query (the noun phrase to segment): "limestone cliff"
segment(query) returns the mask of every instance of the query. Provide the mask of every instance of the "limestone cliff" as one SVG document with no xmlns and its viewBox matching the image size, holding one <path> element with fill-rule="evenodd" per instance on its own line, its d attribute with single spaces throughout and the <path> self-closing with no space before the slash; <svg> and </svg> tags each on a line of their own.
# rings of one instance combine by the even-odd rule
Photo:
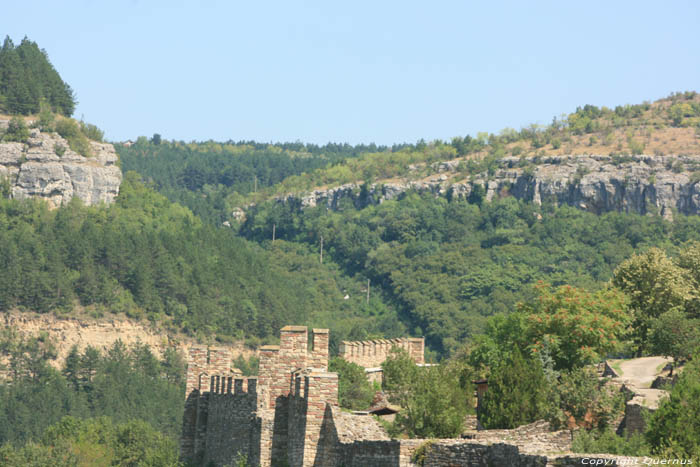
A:
<svg viewBox="0 0 700 467">
<path fill-rule="evenodd" d="M 0 179 L 8 179 L 12 197 L 16 199 L 35 197 L 46 199 L 53 208 L 68 202 L 74 197 L 78 197 L 86 204 L 111 203 L 118 194 L 122 176 L 120 168 L 116 164 L 118 159 L 112 144 L 90 142 L 94 156 L 83 157 L 70 149 L 66 140 L 54 133 L 43 133 L 36 129 L 32 129 L 27 143 L 0 143 Z M 65 150 L 61 156 L 57 154 Z"/>
<path fill-rule="evenodd" d="M 344 200 L 359 207 L 397 198 L 407 191 L 412 190 L 456 197 L 468 197 L 476 185 L 484 187 L 484 198 L 489 201 L 497 197 L 510 196 L 539 204 L 548 202 L 575 207 L 599 214 L 608 211 L 619 211 L 643 214 L 658 213 L 670 219 L 674 212 L 700 215 L 700 156 L 631 156 L 571 155 L 540 158 L 502 158 L 496 171 L 466 175 L 462 170 L 459 161 L 439 162 L 432 167 L 434 175 L 416 180 L 394 180 L 372 184 L 364 193 L 359 183 L 347 184 L 337 187 L 290 195 L 281 199 L 308 207 L 324 204 L 330 209 L 337 209 Z"/>
<path fill-rule="evenodd" d="M 186 354 L 190 346 L 197 343 L 194 339 L 182 335 L 169 333 L 148 323 L 129 319 L 122 316 L 114 315 L 98 319 L 92 318 L 59 317 L 52 314 L 13 311 L 0 313 L 0 330 L 9 329 L 25 338 L 36 337 L 44 333 L 55 346 L 57 358 L 52 363 L 60 367 L 74 345 L 81 351 L 89 345 L 103 351 L 111 347 L 118 339 L 129 347 L 137 343 L 146 344 L 156 356 L 160 357 L 167 348 L 174 348 Z M 231 345 L 234 356 L 241 355 L 248 359 L 255 351 L 244 346 L 242 341 Z"/>
</svg>

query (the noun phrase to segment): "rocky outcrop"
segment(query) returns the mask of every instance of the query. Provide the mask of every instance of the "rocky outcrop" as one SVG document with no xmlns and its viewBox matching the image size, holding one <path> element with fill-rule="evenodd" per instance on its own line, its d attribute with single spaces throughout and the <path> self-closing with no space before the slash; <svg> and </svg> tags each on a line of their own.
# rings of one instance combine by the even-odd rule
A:
<svg viewBox="0 0 700 467">
<path fill-rule="evenodd" d="M 97 319 L 90 318 L 60 317 L 51 314 L 13 311 L 0 313 L 0 331 L 11 330 L 19 336 L 26 339 L 45 335 L 55 347 L 56 358 L 52 363 L 58 367 L 62 366 L 72 347 L 75 346 L 81 351 L 90 346 L 104 352 L 119 340 L 128 347 L 138 344 L 146 345 L 157 357 L 161 357 L 166 349 L 174 348 L 186 354 L 189 347 L 196 344 L 195 340 L 185 336 L 171 334 L 150 324 L 115 315 Z M 248 358 L 255 352 L 238 342 L 231 346 L 233 354 Z M 4 362 L 0 358 L 0 370 Z"/>
<path fill-rule="evenodd" d="M 700 214 L 700 156 L 618 156 L 582 155 L 577 156 L 554 156 L 542 158 L 504 158 L 497 169 L 490 173 L 479 173 L 466 176 L 460 170 L 460 164 L 456 161 L 441 162 L 433 165 L 434 175 L 420 180 L 407 180 L 373 184 L 363 189 L 359 183 L 351 184 L 284 197 L 282 201 L 298 203 L 302 207 L 325 205 L 330 209 L 340 209 L 346 202 L 359 208 L 397 198 L 411 190 L 455 197 L 468 197 L 476 185 L 484 187 L 484 198 L 489 201 L 502 196 L 509 196 L 539 204 L 551 202 L 560 205 L 568 205 L 599 214 L 610 211 L 628 212 L 641 214 L 656 213 L 671 219 L 674 212 L 685 214 Z"/>
<path fill-rule="evenodd" d="M 0 179 L 8 180 L 12 198 L 19 199 L 35 197 L 46 199 L 51 207 L 57 207 L 77 197 L 86 204 L 111 203 L 118 194 L 122 176 L 120 168 L 116 165 L 118 158 L 112 144 L 91 142 L 93 157 L 83 157 L 70 149 L 66 140 L 54 133 L 42 133 L 37 129 L 32 129 L 27 143 L 0 143 Z"/>
</svg>

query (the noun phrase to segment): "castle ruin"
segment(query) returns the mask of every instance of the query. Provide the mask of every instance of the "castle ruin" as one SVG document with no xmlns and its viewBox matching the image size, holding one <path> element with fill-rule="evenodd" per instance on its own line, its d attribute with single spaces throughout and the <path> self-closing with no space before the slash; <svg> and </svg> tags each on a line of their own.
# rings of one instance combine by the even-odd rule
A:
<svg viewBox="0 0 700 467">
<path fill-rule="evenodd" d="M 338 400 L 338 374 L 328 372 L 328 329 L 312 329 L 310 347 L 308 329 L 302 326 L 287 326 L 281 329 L 280 346 L 265 346 L 260 349 L 259 377 L 243 377 L 231 368 L 232 356 L 230 349 L 199 346 L 190 347 L 189 353 L 183 426 L 180 448 L 182 459 L 191 465 L 212 466 L 234 465 L 238 459 L 244 458 L 249 466 L 329 467 L 334 466 L 357 467 L 414 467 L 414 454 L 422 449 L 423 466 L 556 466 L 567 467 L 581 464 L 581 459 L 610 461 L 609 456 L 562 455 L 558 456 L 540 454 L 566 451 L 571 438 L 568 432 L 549 433 L 546 428 L 535 424 L 514 430 L 500 430 L 496 433 L 481 432 L 470 435 L 470 439 L 421 440 L 417 439 L 391 439 L 373 417 L 340 411 Z M 386 354 L 387 350 L 375 352 L 375 356 Z"/>
</svg>

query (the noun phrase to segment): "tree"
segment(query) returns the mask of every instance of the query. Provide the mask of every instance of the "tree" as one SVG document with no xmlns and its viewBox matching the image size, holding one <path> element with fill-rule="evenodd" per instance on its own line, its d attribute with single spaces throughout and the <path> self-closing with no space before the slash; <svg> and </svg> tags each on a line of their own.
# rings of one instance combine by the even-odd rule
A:
<svg viewBox="0 0 700 467">
<path fill-rule="evenodd" d="M 404 349 L 393 349 L 390 356 L 382 365 L 384 376 L 383 388 L 388 394 L 391 401 L 399 405 L 401 409 L 394 420 L 394 428 L 412 437 L 456 437 L 461 433 L 465 416 L 471 406 L 471 382 L 464 386 L 460 378 L 462 373 L 458 364 L 446 364 L 425 368 L 418 367 Z"/>
<path fill-rule="evenodd" d="M 563 286 L 553 290 L 548 284 L 540 283 L 536 286 L 538 296 L 532 302 L 520 305 L 520 310 L 527 315 L 526 332 L 531 343 L 530 349 L 535 354 L 546 348 L 554 361 L 557 370 L 578 368 L 618 349 L 626 336 L 630 319 L 625 296 L 615 289 L 603 290 L 593 293 L 569 286 Z"/>
<path fill-rule="evenodd" d="M 151 143 L 155 145 L 160 145 L 161 143 L 161 135 L 157 133 L 154 133 L 151 139 Z"/>
<path fill-rule="evenodd" d="M 653 353 L 673 358 L 674 362 L 674 366 L 687 359 L 696 351 L 700 348 L 700 320 L 694 319 L 690 319 L 684 311 L 677 309 L 673 309 L 664 313 L 652 323 L 650 333 L 650 348 Z"/>
<path fill-rule="evenodd" d="M 338 394 L 340 406 L 346 408 L 354 410 L 365 410 L 370 407 L 375 392 L 373 386 L 367 379 L 366 373 L 362 367 L 339 357 L 335 357 L 330 360 L 329 371 L 337 372 L 339 379 Z"/>
<path fill-rule="evenodd" d="M 697 416 L 700 412 L 700 355 L 696 354 L 692 362 L 687 365 L 671 391 L 669 398 L 662 401 L 658 409 L 651 415 L 645 435 L 655 454 L 667 457 L 690 458 L 700 461 L 700 423 Z"/>
<path fill-rule="evenodd" d="M 549 398 L 549 384 L 546 379 L 539 358 L 524 357 L 519 349 L 515 348 L 512 353 L 492 370 L 488 378 L 488 388 L 483 397 L 479 410 L 479 420 L 486 429 L 506 429 L 515 428 L 521 425 L 533 422 L 546 416 L 550 409 Z"/>
<path fill-rule="evenodd" d="M 657 248 L 652 248 L 644 253 L 636 255 L 622 263 L 614 272 L 612 283 L 626 294 L 630 300 L 629 305 L 633 315 L 633 337 L 639 352 L 650 349 L 650 330 L 654 320 L 658 318 L 664 313 L 671 310 L 684 310 L 687 304 L 697 299 L 697 294 L 686 272 L 672 262 L 663 251 Z"/>
</svg>

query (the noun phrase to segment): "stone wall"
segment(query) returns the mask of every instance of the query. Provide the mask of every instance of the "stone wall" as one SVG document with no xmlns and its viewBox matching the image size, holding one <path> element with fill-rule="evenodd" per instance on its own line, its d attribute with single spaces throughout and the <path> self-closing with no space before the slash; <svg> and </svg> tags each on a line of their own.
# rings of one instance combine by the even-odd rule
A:
<svg viewBox="0 0 700 467">
<path fill-rule="evenodd" d="M 365 341 L 342 341 L 339 348 L 339 353 L 340 357 L 350 362 L 355 363 L 366 368 L 379 367 L 386 359 L 390 354 L 391 350 L 396 347 L 406 350 L 416 363 L 420 364 L 424 364 L 424 338 L 403 338 L 399 339 L 381 339 Z"/>
<path fill-rule="evenodd" d="M 233 464 L 239 455 L 246 456 L 249 465 L 268 467 L 278 465 L 293 467 L 417 467 L 415 456 L 421 454 L 424 466 L 479 466 L 570 467 L 600 458 L 614 466 L 615 456 L 566 455 L 570 445 L 570 432 L 550 432 L 546 422 L 538 422 L 511 430 L 493 430 L 465 433 L 470 439 L 412 440 L 391 440 L 372 416 L 342 412 L 338 405 L 338 375 L 327 372 L 328 356 L 328 330 L 313 330 L 311 350 L 306 327 L 288 326 L 282 329 L 280 346 L 268 346 L 261 349 L 260 373 L 258 378 L 243 378 L 231 372 L 231 353 L 226 349 L 195 346 L 190 349 L 181 448 L 181 458 L 193 465 L 221 466 Z"/>
</svg>

